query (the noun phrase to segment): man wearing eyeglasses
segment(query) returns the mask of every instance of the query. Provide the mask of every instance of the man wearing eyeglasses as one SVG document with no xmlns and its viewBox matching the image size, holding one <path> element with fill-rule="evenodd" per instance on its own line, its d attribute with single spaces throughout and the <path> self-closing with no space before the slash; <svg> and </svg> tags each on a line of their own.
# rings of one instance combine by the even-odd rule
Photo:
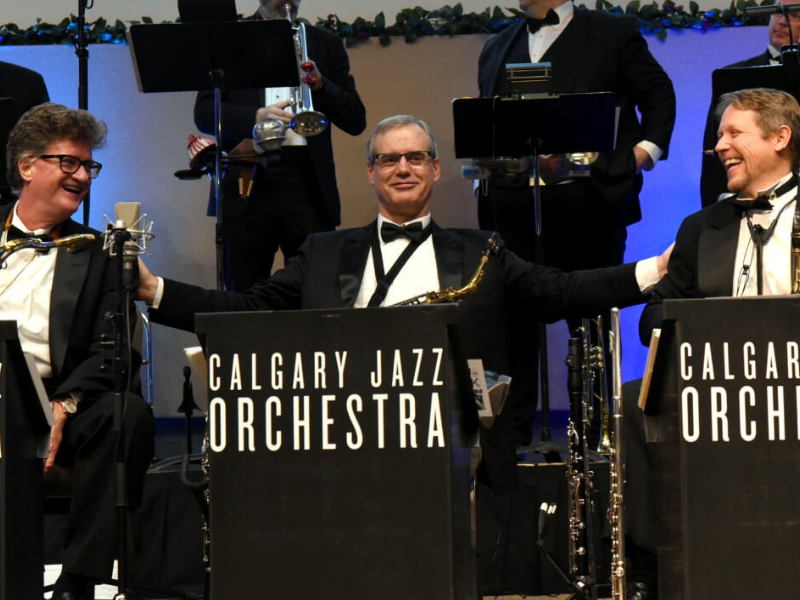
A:
<svg viewBox="0 0 800 600">
<path fill-rule="evenodd" d="M 716 145 L 719 120 L 715 113 L 719 98 L 714 97 L 710 103 L 703 138 L 703 149 L 700 185 L 702 208 L 715 203 L 721 195 L 728 193 L 726 172 L 719 159 L 712 151 Z M 782 61 L 781 49 L 784 45 L 797 44 L 800 40 L 800 12 L 789 12 L 788 19 L 782 14 L 772 14 L 769 21 L 768 34 L 768 46 L 761 54 L 727 65 L 722 68 L 737 68 L 781 65 Z M 776 0 L 775 4 L 793 4 L 797 0 Z"/>
<path fill-rule="evenodd" d="M 7 162 L 10 186 L 19 200 L 0 207 L 1 243 L 5 246 L 15 239 L 26 239 L 39 248 L 24 245 L 10 254 L 0 270 L 0 320 L 16 320 L 22 350 L 33 359 L 51 402 L 53 418 L 48 455 L 43 468 L 47 475 L 58 465 L 72 471 L 71 509 L 64 544 L 63 568 L 52 597 L 57 600 L 77 600 L 93 598 L 95 582 L 110 577 L 116 550 L 116 497 L 117 437 L 113 425 L 115 394 L 114 370 L 101 346 L 101 335 L 113 339 L 113 330 L 105 314 L 115 312 L 114 262 L 103 248 L 102 234 L 71 220 L 102 168 L 93 158 L 93 150 L 105 144 L 107 126 L 88 112 L 46 102 L 24 114 L 9 136 Z M 138 394 L 123 392 L 128 506 L 138 506 L 145 472 L 152 459 L 154 426 L 150 408 Z M 59 247 L 59 240 L 68 236 L 83 236 L 86 243 L 76 248 Z M 130 365 L 132 378 L 139 371 L 136 360 Z M 136 314 L 132 301 L 128 302 L 130 314 Z"/>
<path fill-rule="evenodd" d="M 399 115 L 382 120 L 372 131 L 366 147 L 367 175 L 376 193 L 379 217 L 367 226 L 311 235 L 293 259 L 287 261 L 286 267 L 243 293 L 213 291 L 153 276 L 140 260 L 140 286 L 137 298 L 150 304 L 153 322 L 192 331 L 195 313 L 222 311 L 318 309 L 392 305 L 446 287 L 462 288 L 474 273 L 491 232 L 463 229 L 443 229 L 432 220 L 430 209 L 435 184 L 441 177 L 436 139 L 426 123 L 410 115 Z M 594 314 L 614 306 L 626 306 L 644 301 L 643 292 L 661 276 L 668 256 L 613 268 L 567 274 L 553 268 L 533 266 L 502 247 L 497 256 L 489 261 L 479 288 L 460 304 L 460 322 L 468 356 L 482 358 L 486 369 L 507 373 L 509 358 L 504 340 L 515 321 L 509 307 L 512 299 L 521 300 L 540 320 L 555 321 L 569 314 Z M 496 490 L 507 491 L 516 485 L 516 459 L 509 415 L 500 415 L 491 429 L 482 432 L 482 480 Z"/>
</svg>

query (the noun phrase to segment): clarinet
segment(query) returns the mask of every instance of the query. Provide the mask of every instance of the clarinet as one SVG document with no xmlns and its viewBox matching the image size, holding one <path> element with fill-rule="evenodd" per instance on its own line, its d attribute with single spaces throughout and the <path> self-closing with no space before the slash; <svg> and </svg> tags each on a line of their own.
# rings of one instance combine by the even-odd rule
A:
<svg viewBox="0 0 800 600">
<path fill-rule="evenodd" d="M 596 600 L 596 580 L 594 556 L 592 516 L 594 512 L 594 506 L 592 498 L 593 484 L 593 474 L 589 466 L 587 435 L 590 422 L 589 415 L 589 403 L 591 396 L 587 397 L 586 376 L 585 372 L 588 368 L 586 353 L 581 346 L 582 342 L 579 338 L 571 338 L 568 343 L 568 388 L 570 407 L 570 416 L 568 426 L 568 440 L 567 475 L 569 505 L 569 571 L 573 589 L 579 590 L 580 597 Z"/>
</svg>

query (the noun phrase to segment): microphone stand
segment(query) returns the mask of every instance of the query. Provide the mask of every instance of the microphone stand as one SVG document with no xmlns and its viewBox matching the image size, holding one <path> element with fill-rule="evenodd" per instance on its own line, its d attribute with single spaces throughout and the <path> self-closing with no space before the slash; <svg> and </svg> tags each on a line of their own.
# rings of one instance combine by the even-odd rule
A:
<svg viewBox="0 0 800 600">
<path fill-rule="evenodd" d="M 125 600 L 128 588 L 127 541 L 127 528 L 128 508 L 125 463 L 126 465 L 123 414 L 129 375 L 128 355 L 126 351 L 128 347 L 129 333 L 126 310 L 128 293 L 123 284 L 124 254 L 124 243 L 131 239 L 131 234 L 124 226 L 120 228 L 117 224 L 109 225 L 113 246 L 115 293 L 115 306 L 114 313 L 106 316 L 113 324 L 113 352 L 112 361 L 114 376 L 114 395 L 113 426 L 117 439 L 117 462 L 115 472 L 117 523 L 118 535 L 118 593 L 115 600 Z"/>
<path fill-rule="evenodd" d="M 86 21 L 85 14 L 87 9 L 93 7 L 94 0 L 79 0 L 78 7 L 78 13 L 76 22 L 78 31 L 76 38 L 76 43 L 75 52 L 78 58 L 79 72 L 78 95 L 78 108 L 88 110 L 88 39 L 86 33 Z M 90 202 L 88 192 L 83 202 L 83 224 L 87 227 L 89 222 Z"/>
</svg>

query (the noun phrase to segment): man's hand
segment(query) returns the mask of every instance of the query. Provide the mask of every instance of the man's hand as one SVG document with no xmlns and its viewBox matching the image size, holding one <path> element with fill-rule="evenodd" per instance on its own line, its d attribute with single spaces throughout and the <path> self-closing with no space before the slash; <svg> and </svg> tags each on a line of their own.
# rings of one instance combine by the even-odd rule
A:
<svg viewBox="0 0 800 600">
<path fill-rule="evenodd" d="M 258 109 L 256 115 L 256 122 L 260 122 L 266 120 L 278 120 L 288 125 L 291 120 L 294 116 L 293 113 L 284 110 L 291 105 L 291 101 L 287 100 Z"/>
<path fill-rule="evenodd" d="M 304 83 L 308 84 L 312 91 L 319 91 L 323 86 L 323 77 L 321 73 L 318 69 L 314 61 L 310 60 L 305 63 L 302 66 L 304 73 L 302 80 Z"/>
<path fill-rule="evenodd" d="M 50 440 L 48 452 L 44 467 L 44 473 L 49 472 L 55 463 L 55 459 L 59 449 L 62 440 L 64 427 L 68 418 L 68 414 L 64 409 L 60 401 L 56 399 L 51 402 L 55 422 L 51 427 Z"/>
<path fill-rule="evenodd" d="M 661 255 L 657 257 L 657 262 L 659 277 L 660 280 L 667 274 L 668 270 L 667 268 L 670 257 L 675 244 L 674 241 Z"/>
<path fill-rule="evenodd" d="M 152 305 L 156 295 L 158 284 L 158 278 L 151 273 L 141 258 L 138 258 L 139 274 L 139 285 L 137 292 L 136 299 L 143 301 L 148 305 Z"/>
<path fill-rule="evenodd" d="M 654 164 L 652 158 L 649 153 L 639 146 L 634 146 L 633 150 L 636 162 L 636 172 L 640 173 L 643 171 L 648 171 L 653 169 L 655 165 Z"/>
</svg>

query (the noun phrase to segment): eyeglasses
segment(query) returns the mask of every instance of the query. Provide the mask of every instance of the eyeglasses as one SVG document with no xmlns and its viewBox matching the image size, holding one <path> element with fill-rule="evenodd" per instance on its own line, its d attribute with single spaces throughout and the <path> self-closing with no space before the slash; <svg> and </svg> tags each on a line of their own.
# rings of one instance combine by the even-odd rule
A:
<svg viewBox="0 0 800 600">
<path fill-rule="evenodd" d="M 397 166 L 402 158 L 405 158 L 409 165 L 416 167 L 425 165 L 433 156 L 431 151 L 413 151 L 406 153 L 383 153 L 373 155 L 373 164 L 377 164 L 380 168 L 392 168 Z"/>
<path fill-rule="evenodd" d="M 67 174 L 75 174 L 82 166 L 86 169 L 91 179 L 97 178 L 102 168 L 102 164 L 91 160 L 81 160 L 77 157 L 71 155 L 59 154 L 53 155 L 41 155 L 37 158 L 44 159 L 58 159 L 60 162 L 60 169 Z"/>
</svg>

